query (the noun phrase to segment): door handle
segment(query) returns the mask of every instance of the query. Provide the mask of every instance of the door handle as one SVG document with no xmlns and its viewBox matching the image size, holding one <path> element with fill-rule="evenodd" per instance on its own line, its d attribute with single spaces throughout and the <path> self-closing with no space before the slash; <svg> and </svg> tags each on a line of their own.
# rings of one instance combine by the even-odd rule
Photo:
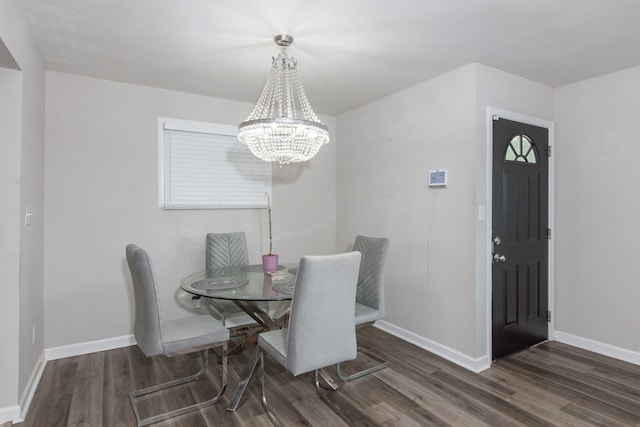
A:
<svg viewBox="0 0 640 427">
<path fill-rule="evenodd" d="M 494 254 L 493 257 L 493 261 L 496 262 L 506 262 L 506 256 L 504 255 L 498 254 Z"/>
</svg>

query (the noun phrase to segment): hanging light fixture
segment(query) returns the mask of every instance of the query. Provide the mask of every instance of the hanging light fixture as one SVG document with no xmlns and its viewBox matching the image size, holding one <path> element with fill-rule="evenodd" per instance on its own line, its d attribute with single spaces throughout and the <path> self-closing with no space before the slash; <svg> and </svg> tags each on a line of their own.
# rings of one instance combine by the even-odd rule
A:
<svg viewBox="0 0 640 427">
<path fill-rule="evenodd" d="M 238 125 L 238 140 L 246 144 L 254 155 L 263 160 L 283 164 L 306 161 L 315 156 L 321 146 L 329 142 L 328 127 L 320 121 L 312 109 L 302 86 L 297 68 L 297 61 L 287 55 L 286 48 L 292 44 L 293 36 L 282 34 L 274 37 L 276 44 L 282 47 L 282 52 L 272 62 L 272 66 L 264 89 L 256 105 L 246 120 Z"/>
</svg>

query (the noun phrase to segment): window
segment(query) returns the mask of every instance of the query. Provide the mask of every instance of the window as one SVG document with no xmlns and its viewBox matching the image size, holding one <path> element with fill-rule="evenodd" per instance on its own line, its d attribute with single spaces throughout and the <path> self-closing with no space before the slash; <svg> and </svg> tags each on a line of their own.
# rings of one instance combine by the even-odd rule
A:
<svg viewBox="0 0 640 427">
<path fill-rule="evenodd" d="M 163 209 L 214 209 L 237 208 L 267 208 L 265 192 L 271 192 L 271 164 L 263 161 L 254 156 L 245 145 L 237 141 L 237 126 L 172 119 L 158 118 L 159 204 Z"/>
<path fill-rule="evenodd" d="M 505 160 L 526 163 L 535 164 L 537 163 L 537 159 L 535 147 L 531 139 L 526 134 L 521 134 L 513 137 L 507 147 L 505 155 Z"/>
</svg>

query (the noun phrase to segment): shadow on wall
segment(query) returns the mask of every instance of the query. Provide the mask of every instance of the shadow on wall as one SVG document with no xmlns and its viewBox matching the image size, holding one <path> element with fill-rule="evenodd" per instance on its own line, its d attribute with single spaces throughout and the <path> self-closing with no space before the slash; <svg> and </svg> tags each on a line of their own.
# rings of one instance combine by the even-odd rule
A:
<svg viewBox="0 0 640 427">
<path fill-rule="evenodd" d="M 272 183 L 291 183 L 296 182 L 305 169 L 309 168 L 310 166 L 308 162 L 302 163 L 296 163 L 285 165 L 280 166 L 274 165 L 273 168 Z"/>
<path fill-rule="evenodd" d="M 273 163 L 272 168 L 272 181 L 279 183 L 289 183 L 297 181 L 304 169 L 310 167 L 307 161 L 300 163 L 293 163 L 285 165 L 280 165 Z M 246 148 L 239 145 L 231 149 L 227 154 L 227 158 L 229 163 L 235 166 L 237 172 L 248 180 L 252 180 L 255 173 L 254 168 L 247 164 L 246 161 L 240 160 L 239 159 L 246 159 Z"/>
<path fill-rule="evenodd" d="M 123 279 L 123 283 L 126 288 L 126 290 L 128 297 L 128 307 L 129 311 L 130 319 L 135 319 L 134 294 L 133 289 L 133 285 L 130 272 L 129 267 L 125 258 L 123 257 L 121 264 L 121 270 Z"/>
<path fill-rule="evenodd" d="M 179 307 L 195 314 L 208 314 L 207 310 L 201 302 L 199 303 L 202 304 L 200 308 L 196 308 L 194 297 L 195 296 L 179 288 L 174 292 L 174 300 Z"/>
</svg>

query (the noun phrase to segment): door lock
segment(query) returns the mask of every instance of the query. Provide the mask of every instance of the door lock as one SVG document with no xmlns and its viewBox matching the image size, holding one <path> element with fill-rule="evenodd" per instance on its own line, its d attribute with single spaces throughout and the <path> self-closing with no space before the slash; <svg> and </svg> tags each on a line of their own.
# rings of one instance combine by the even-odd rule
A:
<svg viewBox="0 0 640 427">
<path fill-rule="evenodd" d="M 506 262 L 506 256 L 504 255 L 498 254 L 494 254 L 493 257 L 493 261 L 496 262 Z"/>
<path fill-rule="evenodd" d="M 494 237 L 493 242 L 496 246 L 501 244 L 502 242 L 501 243 L 501 238 L 499 236 L 495 236 L 497 237 Z"/>
</svg>

